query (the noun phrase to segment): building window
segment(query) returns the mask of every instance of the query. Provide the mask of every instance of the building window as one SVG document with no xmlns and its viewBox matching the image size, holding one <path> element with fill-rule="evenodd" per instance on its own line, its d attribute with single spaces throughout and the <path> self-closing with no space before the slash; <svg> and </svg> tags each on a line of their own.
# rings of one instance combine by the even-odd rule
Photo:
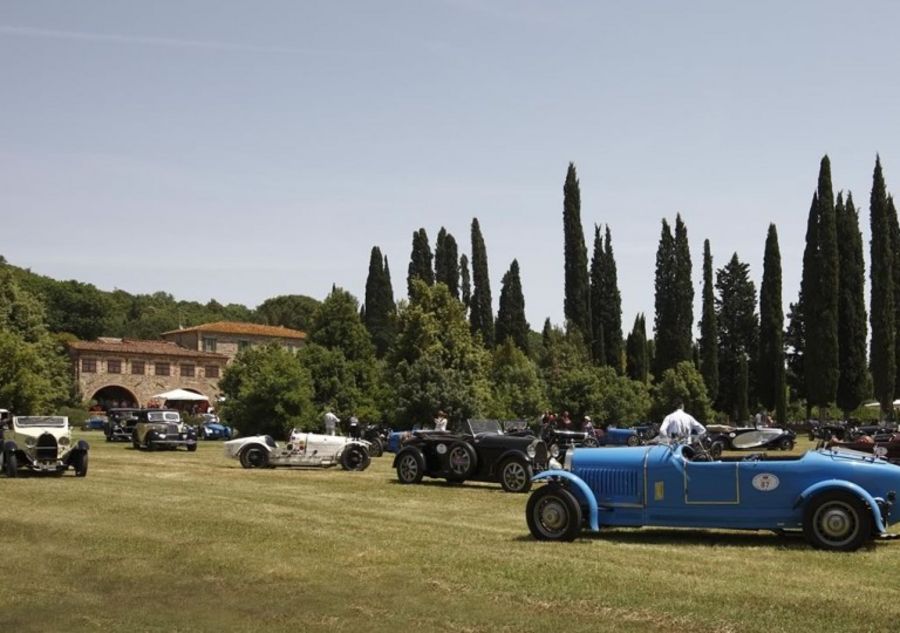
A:
<svg viewBox="0 0 900 633">
<path fill-rule="evenodd" d="M 142 361 L 135 360 L 131 362 L 131 373 L 135 375 L 141 375 L 145 374 L 145 363 L 146 362 Z"/>
<path fill-rule="evenodd" d="M 155 365 L 155 375 L 160 376 L 170 376 L 170 364 L 163 362 L 156 362 Z"/>
<path fill-rule="evenodd" d="M 213 337 L 203 337 L 202 341 L 203 345 L 203 351 L 216 353 L 216 346 L 217 340 Z"/>
<path fill-rule="evenodd" d="M 122 364 L 120 360 L 107 360 L 107 373 L 112 374 L 122 374 Z"/>
<path fill-rule="evenodd" d="M 97 363 L 95 359 L 82 359 L 81 364 L 83 373 L 97 373 Z"/>
<path fill-rule="evenodd" d="M 238 351 L 243 350 L 248 348 L 251 347 L 251 342 L 248 340 L 239 340 L 238 343 Z"/>
<path fill-rule="evenodd" d="M 192 364 L 182 364 L 180 367 L 180 375 L 183 377 L 195 377 L 195 366 Z"/>
<path fill-rule="evenodd" d="M 208 365 L 205 369 L 205 376 L 208 378 L 219 378 L 219 367 L 214 365 Z"/>
</svg>

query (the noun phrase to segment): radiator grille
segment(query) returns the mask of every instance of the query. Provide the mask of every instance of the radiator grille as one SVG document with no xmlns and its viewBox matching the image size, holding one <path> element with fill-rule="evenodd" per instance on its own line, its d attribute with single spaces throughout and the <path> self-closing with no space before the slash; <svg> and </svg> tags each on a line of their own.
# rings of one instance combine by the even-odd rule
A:
<svg viewBox="0 0 900 633">
<path fill-rule="evenodd" d="M 580 474 L 583 479 L 600 499 L 606 499 L 626 501 L 640 501 L 640 476 L 636 470 L 626 469 L 584 469 Z"/>
</svg>

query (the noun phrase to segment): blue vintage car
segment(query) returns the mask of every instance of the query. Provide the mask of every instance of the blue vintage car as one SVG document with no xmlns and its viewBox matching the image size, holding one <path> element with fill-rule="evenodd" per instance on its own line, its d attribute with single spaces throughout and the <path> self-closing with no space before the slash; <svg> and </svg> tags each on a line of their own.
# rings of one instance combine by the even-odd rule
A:
<svg viewBox="0 0 900 633">
<path fill-rule="evenodd" d="M 540 540 L 573 540 L 584 526 L 595 532 L 606 526 L 658 526 L 789 531 L 800 529 L 815 548 L 852 552 L 871 539 L 884 535 L 890 524 L 899 520 L 892 508 L 900 482 L 900 468 L 870 455 L 847 450 L 810 450 L 803 455 L 771 457 L 761 453 L 733 459 L 710 460 L 709 455 L 685 445 L 660 445 L 615 449 L 577 449 L 567 452 L 563 470 L 547 470 L 534 477 L 534 481 L 550 481 L 531 494 L 526 509 L 526 520 L 533 536 Z"/>
</svg>

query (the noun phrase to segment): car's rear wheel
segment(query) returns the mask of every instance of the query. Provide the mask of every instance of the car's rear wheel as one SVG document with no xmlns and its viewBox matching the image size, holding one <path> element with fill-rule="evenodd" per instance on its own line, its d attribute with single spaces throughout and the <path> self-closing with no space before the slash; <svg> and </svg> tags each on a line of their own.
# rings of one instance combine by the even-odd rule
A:
<svg viewBox="0 0 900 633">
<path fill-rule="evenodd" d="M 396 469 L 399 483 L 404 484 L 418 484 L 422 479 L 424 475 L 425 465 L 424 460 L 420 454 L 411 450 L 409 450 L 398 456 Z"/>
<path fill-rule="evenodd" d="M 15 451 L 7 451 L 4 456 L 4 471 L 7 477 L 14 478 L 18 476 L 18 460 Z"/>
<path fill-rule="evenodd" d="M 264 447 L 257 445 L 252 445 L 245 448 L 240 454 L 240 462 L 243 468 L 266 468 L 269 463 L 269 453 Z"/>
<path fill-rule="evenodd" d="M 808 502 L 804 511 L 803 531 L 808 541 L 816 548 L 834 551 L 854 551 L 860 547 L 872 536 L 873 522 L 871 513 L 859 498 L 847 491 L 832 491 L 819 494 Z"/>
<path fill-rule="evenodd" d="M 380 439 L 378 438 L 374 438 L 370 441 L 370 445 L 369 453 L 371 457 L 379 457 L 383 455 L 384 449 Z"/>
<path fill-rule="evenodd" d="M 593 448 L 598 447 L 599 443 L 597 439 L 593 437 L 586 437 L 582 444 L 584 447 Z"/>
<path fill-rule="evenodd" d="M 447 452 L 447 479 L 453 481 L 462 481 L 471 476 L 475 469 L 476 465 L 476 454 L 474 450 L 468 443 L 459 441 L 449 445 Z"/>
<path fill-rule="evenodd" d="M 519 493 L 526 493 L 531 489 L 533 473 L 532 466 L 521 459 L 511 458 L 503 462 L 500 469 L 500 482 L 504 490 L 508 492 Z"/>
<path fill-rule="evenodd" d="M 72 455 L 71 463 L 76 477 L 85 477 L 88 471 L 88 462 L 89 464 L 88 453 L 85 451 L 77 451 Z"/>
<path fill-rule="evenodd" d="M 357 471 L 365 470 L 370 465 L 370 457 L 366 449 L 359 445 L 350 445 L 345 447 L 341 455 L 341 465 L 344 470 Z"/>
<path fill-rule="evenodd" d="M 569 491 L 559 485 L 551 484 L 537 489 L 529 498 L 526 508 L 526 519 L 530 532 L 536 539 L 546 541 L 571 541 L 575 539 L 581 527 L 582 515 L 579 503 Z"/>
<path fill-rule="evenodd" d="M 632 447 L 640 445 L 640 438 L 635 434 L 629 436 L 626 441 L 627 445 Z"/>
<path fill-rule="evenodd" d="M 197 443 L 195 442 L 195 443 L 186 445 L 188 451 L 191 452 L 195 452 L 197 449 Z"/>
</svg>

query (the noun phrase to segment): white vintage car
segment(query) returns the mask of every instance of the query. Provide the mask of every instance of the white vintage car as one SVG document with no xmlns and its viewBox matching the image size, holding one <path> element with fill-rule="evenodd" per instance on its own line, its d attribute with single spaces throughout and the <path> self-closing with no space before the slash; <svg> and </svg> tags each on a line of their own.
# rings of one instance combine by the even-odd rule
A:
<svg viewBox="0 0 900 633">
<path fill-rule="evenodd" d="M 67 416 L 14 416 L 0 432 L 2 436 L 2 450 L 0 450 L 0 470 L 9 477 L 16 477 L 20 469 L 26 469 L 37 472 L 61 474 L 71 467 L 79 478 L 87 474 L 89 445 L 83 439 L 73 443 Z"/>
<path fill-rule="evenodd" d="M 330 467 L 340 464 L 344 470 L 365 470 L 370 464 L 369 442 L 345 437 L 307 433 L 297 429 L 293 429 L 285 446 L 279 446 L 270 435 L 262 435 L 236 439 L 223 443 L 226 457 L 238 459 L 244 468 L 265 468 L 279 466 L 319 467 Z"/>
</svg>

